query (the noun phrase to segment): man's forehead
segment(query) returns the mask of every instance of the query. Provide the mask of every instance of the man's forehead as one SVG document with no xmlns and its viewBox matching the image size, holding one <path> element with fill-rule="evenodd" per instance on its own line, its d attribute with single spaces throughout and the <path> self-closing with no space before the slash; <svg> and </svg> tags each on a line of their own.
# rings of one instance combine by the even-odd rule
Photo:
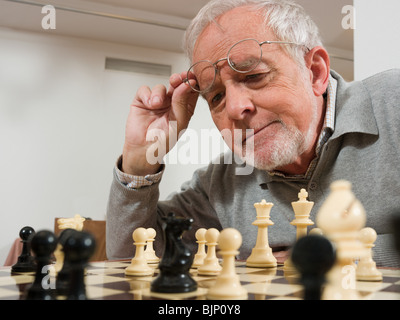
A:
<svg viewBox="0 0 400 320">
<path fill-rule="evenodd" d="M 193 62 L 201 60 L 209 60 L 212 58 L 216 59 L 225 57 L 229 48 L 238 41 L 248 38 L 253 38 L 259 41 L 272 40 L 276 39 L 274 33 L 265 26 L 264 18 L 259 11 L 255 11 L 247 7 L 240 7 L 227 12 L 216 19 L 205 28 L 198 38 L 195 45 L 193 57 Z"/>
</svg>

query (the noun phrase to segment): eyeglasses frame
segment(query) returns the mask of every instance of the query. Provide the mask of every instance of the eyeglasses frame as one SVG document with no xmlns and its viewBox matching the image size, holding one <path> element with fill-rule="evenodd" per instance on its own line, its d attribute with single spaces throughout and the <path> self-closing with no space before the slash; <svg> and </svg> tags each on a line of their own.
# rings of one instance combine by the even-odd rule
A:
<svg viewBox="0 0 400 320">
<path fill-rule="evenodd" d="M 307 46 L 293 42 L 287 41 L 278 41 L 268 40 L 261 42 L 253 38 L 248 38 L 240 40 L 231 46 L 226 57 L 218 60 L 214 63 L 208 60 L 201 60 L 191 65 L 187 72 L 187 75 L 183 82 L 188 84 L 194 91 L 201 94 L 206 92 L 213 86 L 218 71 L 217 64 L 221 62 L 226 60 L 229 66 L 232 70 L 243 74 L 248 73 L 255 69 L 261 61 L 263 52 L 261 46 L 265 44 L 284 44 L 300 46 L 304 46 L 308 51 L 310 50 Z M 260 47 L 260 58 L 253 68 L 243 71 L 236 69 L 232 63 L 229 58 L 231 51 L 235 46 L 245 41 L 249 41 L 251 40 L 255 41 Z M 189 74 L 191 69 L 196 65 L 203 62 L 207 62 L 214 67 L 214 77 L 211 85 L 207 89 L 203 90 L 199 90 L 194 88 L 190 85 L 189 78 Z"/>
</svg>

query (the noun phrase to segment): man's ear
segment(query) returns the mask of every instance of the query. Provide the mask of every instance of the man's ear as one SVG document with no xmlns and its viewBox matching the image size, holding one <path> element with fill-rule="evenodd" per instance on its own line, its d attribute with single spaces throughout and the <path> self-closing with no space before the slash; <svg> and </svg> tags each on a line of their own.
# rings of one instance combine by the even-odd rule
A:
<svg viewBox="0 0 400 320">
<path fill-rule="evenodd" d="M 317 46 L 312 49 L 306 54 L 305 59 L 306 66 L 310 72 L 311 81 L 313 89 L 315 96 L 320 96 L 325 93 L 328 85 L 330 72 L 330 60 L 328 52 L 322 46 Z"/>
</svg>

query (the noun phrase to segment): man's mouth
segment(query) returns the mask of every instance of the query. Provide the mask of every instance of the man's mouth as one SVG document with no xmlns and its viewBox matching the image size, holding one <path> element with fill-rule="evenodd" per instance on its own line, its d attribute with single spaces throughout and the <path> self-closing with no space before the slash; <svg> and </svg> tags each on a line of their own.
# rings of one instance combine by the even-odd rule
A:
<svg viewBox="0 0 400 320">
<path fill-rule="evenodd" d="M 255 136 L 266 129 L 272 125 L 276 123 L 281 123 L 281 121 L 279 120 L 276 120 L 272 121 L 266 125 L 255 129 L 247 129 L 245 134 L 242 140 L 242 143 L 245 143 L 247 139 L 253 138 L 254 140 L 254 136 Z"/>
</svg>

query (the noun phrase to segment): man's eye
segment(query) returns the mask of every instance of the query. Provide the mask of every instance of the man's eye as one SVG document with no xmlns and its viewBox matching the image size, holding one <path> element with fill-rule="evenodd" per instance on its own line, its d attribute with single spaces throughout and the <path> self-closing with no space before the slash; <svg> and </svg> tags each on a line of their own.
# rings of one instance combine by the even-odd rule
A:
<svg viewBox="0 0 400 320">
<path fill-rule="evenodd" d="M 212 99 L 212 101 L 211 99 L 212 104 L 216 104 L 220 102 L 223 97 L 223 93 L 219 93 L 215 95 Z"/>
<path fill-rule="evenodd" d="M 265 74 L 264 74 L 258 73 L 260 74 L 254 74 L 246 75 L 246 81 L 259 80 L 265 77 Z"/>
</svg>

